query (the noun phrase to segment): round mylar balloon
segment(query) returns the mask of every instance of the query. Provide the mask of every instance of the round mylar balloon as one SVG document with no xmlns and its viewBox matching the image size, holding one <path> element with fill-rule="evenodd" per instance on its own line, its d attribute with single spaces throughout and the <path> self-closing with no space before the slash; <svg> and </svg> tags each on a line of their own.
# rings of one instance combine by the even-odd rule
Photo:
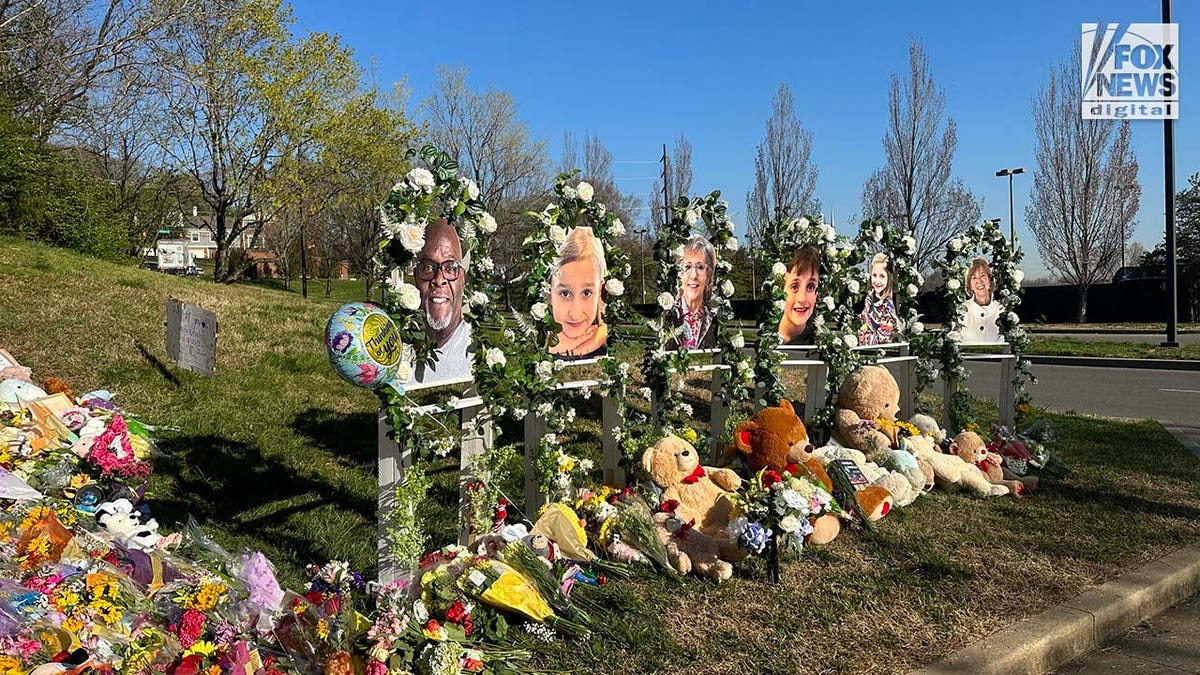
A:
<svg viewBox="0 0 1200 675">
<path fill-rule="evenodd" d="M 355 386 L 373 389 L 390 384 L 402 393 L 403 387 L 394 380 L 401 361 L 401 345 L 399 332 L 395 324 L 382 308 L 369 303 L 356 302 L 343 305 L 336 310 L 327 323 L 325 338 L 327 353 L 331 364 L 340 377 Z"/>
</svg>

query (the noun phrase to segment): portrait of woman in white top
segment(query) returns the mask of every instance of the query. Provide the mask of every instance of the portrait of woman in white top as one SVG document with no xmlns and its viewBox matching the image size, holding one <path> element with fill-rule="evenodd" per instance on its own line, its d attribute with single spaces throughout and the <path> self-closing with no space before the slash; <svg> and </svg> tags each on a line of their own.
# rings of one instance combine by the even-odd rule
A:
<svg viewBox="0 0 1200 675">
<path fill-rule="evenodd" d="M 972 262 L 966 276 L 966 287 L 968 298 L 962 311 L 962 340 L 963 344 L 982 343 L 994 343 L 1003 341 L 997 323 L 1002 307 L 995 299 L 993 293 L 993 282 L 990 266 L 984 258 L 977 257 Z"/>
</svg>

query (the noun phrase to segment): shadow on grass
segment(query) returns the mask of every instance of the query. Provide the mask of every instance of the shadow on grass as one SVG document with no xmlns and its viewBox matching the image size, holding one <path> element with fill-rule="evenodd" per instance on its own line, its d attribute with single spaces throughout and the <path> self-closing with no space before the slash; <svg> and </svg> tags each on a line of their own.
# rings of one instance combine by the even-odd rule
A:
<svg viewBox="0 0 1200 675">
<path fill-rule="evenodd" d="M 308 440 L 315 448 L 328 453 L 340 463 L 372 472 L 378 457 L 377 436 L 377 417 L 373 412 L 342 413 L 323 408 L 309 408 L 298 414 L 292 420 L 290 427 L 296 434 Z"/>
<path fill-rule="evenodd" d="M 135 343 L 136 348 L 141 356 L 168 382 L 174 386 L 179 386 L 180 382 L 176 375 L 159 359 L 154 355 L 148 351 L 145 345 L 139 341 Z"/>
<path fill-rule="evenodd" d="M 1149 516 L 1187 520 L 1200 521 L 1200 508 L 1185 505 L 1156 501 L 1118 491 L 1098 488 L 1091 486 L 1079 486 L 1060 483 L 1054 485 L 1054 491 L 1060 497 L 1082 504 L 1107 507 L 1116 510 L 1130 511 Z"/>
<path fill-rule="evenodd" d="M 271 541 L 274 545 L 294 553 L 299 560 L 320 560 L 329 558 L 333 552 L 321 549 L 311 536 L 307 536 L 296 527 L 295 518 L 324 505 L 358 514 L 369 521 L 374 521 L 377 505 L 374 499 L 365 499 L 337 486 L 298 475 L 295 468 L 263 455 L 258 446 L 211 435 L 196 435 L 161 439 L 158 445 L 165 455 L 156 460 L 156 473 L 171 477 L 175 487 L 167 493 L 157 495 L 154 500 L 155 514 L 165 522 L 185 522 L 188 515 L 194 516 L 202 525 L 211 520 L 232 534 Z"/>
</svg>

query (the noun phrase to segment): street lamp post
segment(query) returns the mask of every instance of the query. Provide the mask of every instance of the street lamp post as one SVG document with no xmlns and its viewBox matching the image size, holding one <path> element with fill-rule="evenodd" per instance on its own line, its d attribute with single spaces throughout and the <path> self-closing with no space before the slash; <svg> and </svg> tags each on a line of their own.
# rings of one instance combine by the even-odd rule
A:
<svg viewBox="0 0 1200 675">
<path fill-rule="evenodd" d="M 645 267 L 646 257 L 644 247 L 641 251 L 641 304 L 646 304 L 645 281 Z M 634 230 L 634 234 L 637 235 L 640 243 L 644 244 L 644 236 L 648 234 L 648 230 L 645 228 L 639 228 Z"/>
<path fill-rule="evenodd" d="M 1009 177 L 1010 209 L 1010 246 L 1015 242 L 1015 223 L 1013 193 L 1013 176 L 1025 172 L 1024 168 L 1019 167 L 1012 169 L 1005 168 L 996 172 L 996 177 L 1001 177 L 1005 176 Z"/>
</svg>

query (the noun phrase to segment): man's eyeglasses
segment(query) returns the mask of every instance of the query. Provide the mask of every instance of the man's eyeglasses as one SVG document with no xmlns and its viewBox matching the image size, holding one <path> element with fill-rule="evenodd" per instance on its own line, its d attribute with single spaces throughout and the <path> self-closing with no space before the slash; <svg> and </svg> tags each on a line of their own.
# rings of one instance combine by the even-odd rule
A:
<svg viewBox="0 0 1200 675">
<path fill-rule="evenodd" d="M 460 262 L 456 260 L 447 260 L 440 263 L 429 260 L 421 260 L 416 263 L 415 268 L 415 273 L 418 279 L 425 281 L 432 281 L 436 277 L 439 270 L 447 281 L 452 281 L 457 280 L 463 268 Z"/>
</svg>

